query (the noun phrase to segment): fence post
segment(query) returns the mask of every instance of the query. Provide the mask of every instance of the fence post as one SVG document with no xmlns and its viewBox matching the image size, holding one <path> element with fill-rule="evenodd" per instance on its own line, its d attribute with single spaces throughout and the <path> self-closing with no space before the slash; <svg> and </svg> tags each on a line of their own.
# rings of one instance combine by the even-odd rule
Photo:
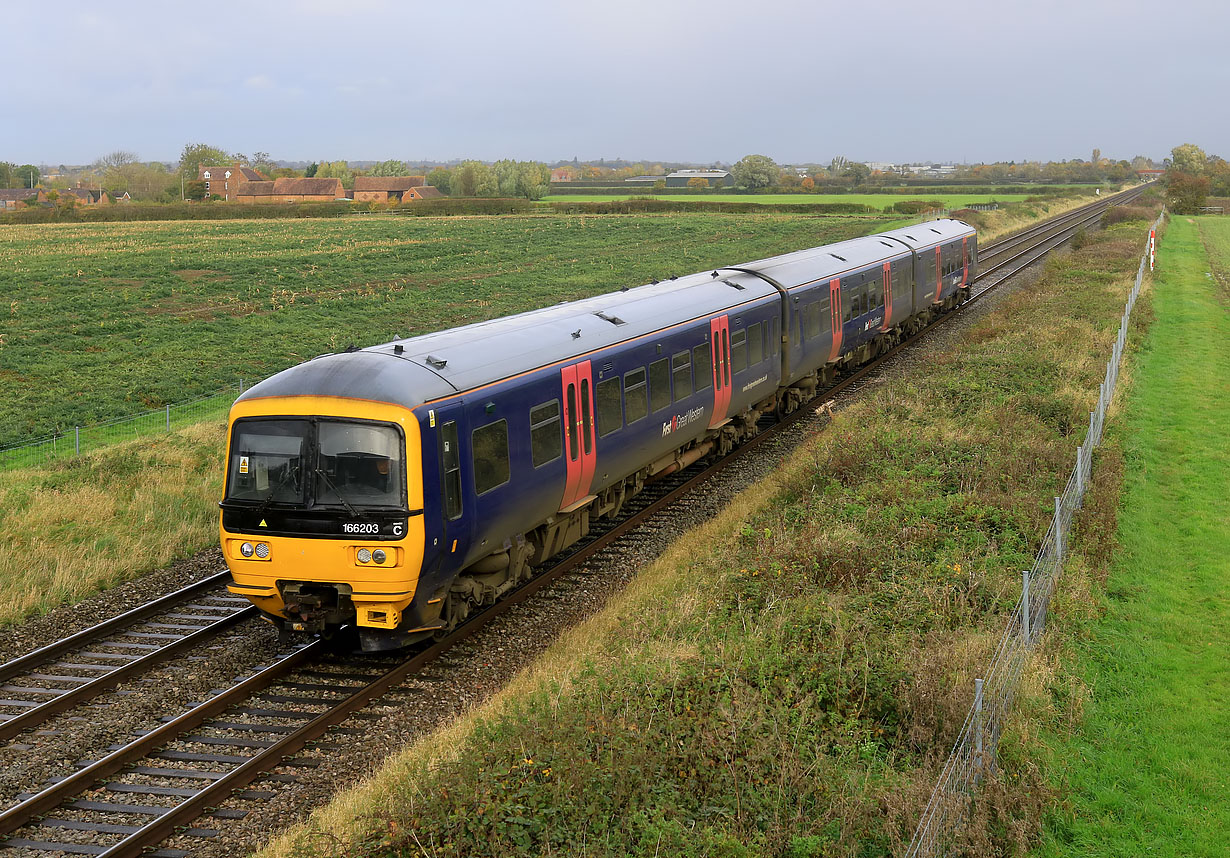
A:
<svg viewBox="0 0 1230 858">
<path fill-rule="evenodd" d="M 1022 604 L 1021 613 L 1021 623 L 1023 640 L 1027 647 L 1030 641 L 1030 594 L 1029 582 L 1030 570 L 1023 570 Z"/>
<path fill-rule="evenodd" d="M 975 748 L 978 759 L 977 767 L 982 768 L 983 764 L 983 732 L 983 686 L 984 680 L 978 677 L 975 681 Z"/>
<path fill-rule="evenodd" d="M 244 391 L 244 382 L 242 378 L 239 381 L 239 395 L 242 395 Z"/>
<path fill-rule="evenodd" d="M 1084 484 L 1083 455 L 1083 446 L 1078 446 L 1076 453 L 1076 484 L 1077 500 L 1078 504 L 1083 497 L 1085 489 Z"/>
<path fill-rule="evenodd" d="M 171 430 L 170 404 L 168 403 L 165 410 L 166 416 L 166 431 L 169 433 Z"/>
<path fill-rule="evenodd" d="M 80 457 L 80 428 L 78 425 L 75 429 L 75 455 Z"/>
<path fill-rule="evenodd" d="M 1063 506 L 1061 497 L 1055 497 L 1055 540 L 1056 560 L 1060 563 L 1064 560 L 1066 536 L 1063 521 Z"/>
</svg>

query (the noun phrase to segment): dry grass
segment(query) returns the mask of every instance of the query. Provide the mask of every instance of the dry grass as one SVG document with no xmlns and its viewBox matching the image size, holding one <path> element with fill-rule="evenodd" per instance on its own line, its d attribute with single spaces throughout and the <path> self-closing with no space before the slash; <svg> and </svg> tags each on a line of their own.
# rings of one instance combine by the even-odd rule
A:
<svg viewBox="0 0 1230 858">
<path fill-rule="evenodd" d="M 216 541 L 216 500 L 220 495 L 219 460 L 223 431 L 219 424 L 202 424 L 149 440 L 128 442 L 72 460 L 59 461 L 42 468 L 0 472 L 0 625 L 89 595 L 200 550 Z"/>
</svg>

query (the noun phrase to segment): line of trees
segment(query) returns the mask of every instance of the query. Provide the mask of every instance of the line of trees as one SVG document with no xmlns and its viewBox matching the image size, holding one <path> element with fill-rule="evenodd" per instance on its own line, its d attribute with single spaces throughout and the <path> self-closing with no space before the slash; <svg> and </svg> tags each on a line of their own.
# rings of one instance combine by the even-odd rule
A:
<svg viewBox="0 0 1230 858">
<path fill-rule="evenodd" d="M 1172 149 L 1171 156 L 1166 162 L 1165 182 L 1168 208 L 1173 212 L 1180 214 L 1195 214 L 1205 205 L 1209 196 L 1230 197 L 1230 163 L 1218 156 L 1208 156 L 1197 144 L 1185 143 Z"/>
</svg>

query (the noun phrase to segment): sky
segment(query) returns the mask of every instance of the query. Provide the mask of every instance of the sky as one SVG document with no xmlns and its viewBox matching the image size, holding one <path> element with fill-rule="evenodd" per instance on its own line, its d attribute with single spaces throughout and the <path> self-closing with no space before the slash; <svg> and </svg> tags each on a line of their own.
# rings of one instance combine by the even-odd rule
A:
<svg viewBox="0 0 1230 858">
<path fill-rule="evenodd" d="M 1163 157 L 1184 141 L 1230 158 L 1230 59 L 1226 52 L 1230 5 L 1223 0 L 933 0 L 624 0 L 614 3 L 554 0 L 419 2 L 415 0 L 215 0 L 206 4 L 137 0 L 4 0 L 5 40 L 0 64 L 0 160 L 51 165 L 88 163 L 113 150 L 133 151 L 143 160 L 176 161 L 185 144 L 198 141 L 237 153 L 268 152 L 274 159 L 299 160 L 606 159 L 716 163 L 758 152 L 783 163 L 828 163 L 833 157 L 890 162 L 1088 159 L 1095 146 L 1112 158 Z"/>
</svg>

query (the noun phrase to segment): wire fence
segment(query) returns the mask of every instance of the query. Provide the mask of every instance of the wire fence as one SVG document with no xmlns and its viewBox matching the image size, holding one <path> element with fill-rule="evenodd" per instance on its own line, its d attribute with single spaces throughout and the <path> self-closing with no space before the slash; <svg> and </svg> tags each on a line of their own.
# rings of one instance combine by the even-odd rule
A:
<svg viewBox="0 0 1230 858">
<path fill-rule="evenodd" d="M 0 470 L 40 465 L 52 460 L 72 458 L 108 445 L 158 434 L 165 434 L 175 429 L 213 419 L 224 418 L 236 397 L 245 390 L 245 382 L 241 380 L 236 384 L 206 396 L 156 409 L 85 426 L 79 426 L 36 439 L 0 446 Z"/>
<path fill-rule="evenodd" d="M 935 787 L 906 853 L 907 858 L 929 858 L 946 855 L 955 844 L 970 814 L 980 783 L 996 767 L 998 741 L 1007 720 L 1021 675 L 1032 647 L 1045 625 L 1048 607 L 1068 550 L 1068 541 L 1073 514 L 1080 508 L 1091 477 L 1091 454 L 1101 441 L 1106 413 L 1115 392 L 1131 314 L 1139 295 L 1146 267 L 1152 270 L 1156 231 L 1165 216 L 1164 209 L 1150 229 L 1148 242 L 1124 310 L 1113 350 L 1100 388 L 1096 410 L 1091 412 L 1087 436 L 1076 452 L 1076 462 L 1061 495 L 1054 498 L 1055 512 L 1031 569 L 1022 572 L 1022 594 L 1005 629 L 984 678 L 974 680 L 974 698 L 959 735 Z"/>
</svg>

